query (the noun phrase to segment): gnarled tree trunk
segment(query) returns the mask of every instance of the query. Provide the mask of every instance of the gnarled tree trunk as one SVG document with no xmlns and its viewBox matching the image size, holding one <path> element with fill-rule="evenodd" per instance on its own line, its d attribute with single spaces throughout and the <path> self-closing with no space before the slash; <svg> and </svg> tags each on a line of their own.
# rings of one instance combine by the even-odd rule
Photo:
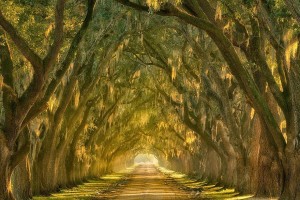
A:
<svg viewBox="0 0 300 200">
<path fill-rule="evenodd" d="M 298 48 L 296 59 L 291 62 L 291 66 L 289 70 L 288 77 L 290 81 L 289 87 L 291 92 L 289 98 L 290 98 L 291 106 L 289 114 L 291 114 L 287 118 L 287 145 L 285 151 L 283 156 L 282 154 L 282 159 L 284 170 L 284 181 L 282 194 L 280 199 L 289 199 L 293 200 L 300 199 L 300 153 L 300 100 L 299 102 L 300 96 L 300 67 L 299 63 L 300 59 L 300 48 Z"/>
</svg>

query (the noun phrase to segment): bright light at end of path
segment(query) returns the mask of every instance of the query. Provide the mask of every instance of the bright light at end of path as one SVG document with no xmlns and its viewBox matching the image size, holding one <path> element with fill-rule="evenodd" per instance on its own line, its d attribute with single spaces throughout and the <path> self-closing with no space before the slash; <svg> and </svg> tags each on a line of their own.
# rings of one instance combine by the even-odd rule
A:
<svg viewBox="0 0 300 200">
<path fill-rule="evenodd" d="M 151 164 L 158 165 L 158 161 L 156 157 L 152 154 L 139 154 L 135 157 L 134 162 L 134 164 Z"/>
</svg>

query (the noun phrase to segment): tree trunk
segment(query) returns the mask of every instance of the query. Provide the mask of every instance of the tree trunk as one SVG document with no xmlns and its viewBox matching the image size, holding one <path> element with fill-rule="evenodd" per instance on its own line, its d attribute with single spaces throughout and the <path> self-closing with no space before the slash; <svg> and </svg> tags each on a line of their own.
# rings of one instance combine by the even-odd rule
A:
<svg viewBox="0 0 300 200">
<path fill-rule="evenodd" d="M 49 194 L 54 191 L 58 191 L 59 187 L 58 186 L 58 181 L 60 162 L 63 156 L 61 151 L 58 147 L 59 136 L 61 133 L 61 127 L 60 123 L 62 123 L 62 118 L 57 116 L 58 120 L 55 117 L 51 119 L 51 125 L 42 143 L 41 149 L 39 153 L 37 162 L 39 170 L 36 172 L 40 174 L 39 176 L 41 185 L 39 186 L 41 194 Z"/>
<path fill-rule="evenodd" d="M 75 151 L 69 151 L 66 159 L 67 159 L 65 163 L 66 163 L 66 167 L 68 183 L 71 186 L 78 184 L 77 183 L 75 176 L 75 172 L 76 164 L 77 164 L 76 162 L 76 158 Z"/>
<path fill-rule="evenodd" d="M 299 166 L 300 160 L 300 152 L 299 150 L 300 146 L 299 142 L 300 136 L 299 137 L 300 112 L 300 108 L 299 110 L 293 110 L 289 120 L 287 120 L 287 146 L 284 153 L 286 153 L 282 156 L 282 160 L 284 171 L 284 181 L 281 195 L 280 199 L 284 200 L 287 199 L 292 200 L 296 200 L 300 199 L 300 164 Z M 300 107 L 300 103 L 295 101 L 292 103 L 297 104 L 298 108 Z M 299 91 L 294 91 L 297 92 L 299 93 Z"/>
<path fill-rule="evenodd" d="M 0 199 L 7 200 L 13 200 L 15 199 L 13 196 L 11 188 L 11 176 L 12 172 L 10 166 L 10 162 L 11 156 L 12 154 L 7 145 L 7 143 L 5 137 L 1 132 L 0 134 L 0 179 Z"/>
<path fill-rule="evenodd" d="M 63 147 L 66 145 L 67 145 L 65 142 L 62 148 L 61 145 L 58 150 L 57 150 L 55 162 L 56 164 L 54 165 L 58 167 L 57 168 L 55 174 L 57 177 L 55 178 L 59 187 L 62 188 L 66 187 L 69 183 L 68 182 L 66 168 L 66 163 L 65 163 L 67 155 L 67 148 Z"/>
<path fill-rule="evenodd" d="M 31 185 L 31 179 L 30 164 L 28 158 L 26 158 L 14 169 L 12 177 L 12 183 L 13 187 L 12 188 L 13 194 L 16 199 L 17 200 L 28 200 L 32 198 Z"/>
<path fill-rule="evenodd" d="M 260 121 L 259 117 L 256 114 L 253 119 L 253 125 L 251 129 L 251 131 L 253 134 L 252 138 L 251 136 L 251 141 L 249 146 L 250 150 L 249 155 L 250 175 L 250 192 L 251 194 L 255 194 L 258 189 L 258 177 L 259 179 L 258 172 L 258 163 L 260 147 L 261 128 Z"/>
<path fill-rule="evenodd" d="M 284 163 L 284 180 L 283 189 L 282 193 L 280 197 L 280 200 L 296 200 L 300 199 L 300 183 L 299 185 L 300 179 L 300 164 L 299 166 L 300 160 L 300 154 L 298 153 L 287 153 L 285 158 L 286 163 Z"/>
<path fill-rule="evenodd" d="M 300 58 L 300 48 L 298 48 L 296 59 L 291 62 L 291 66 L 289 70 L 288 77 L 290 82 L 289 87 L 290 94 L 289 99 L 291 105 L 289 115 L 286 120 L 287 124 L 287 145 L 283 157 L 282 155 L 282 159 L 284 170 L 284 181 L 282 193 L 279 199 L 286 199 L 293 200 L 300 199 L 300 164 L 299 166 L 300 160 L 300 104 L 299 100 L 300 98 L 300 64 L 299 66 Z"/>
<path fill-rule="evenodd" d="M 13 196 L 11 188 L 11 179 L 10 181 L 11 175 L 11 169 L 10 171 L 8 162 L 3 162 L 2 160 L 0 164 L 2 168 L 3 167 L 0 172 L 1 179 L 0 180 L 0 199 L 7 200 L 15 200 L 15 198 Z"/>
<path fill-rule="evenodd" d="M 51 149 L 45 148 L 45 143 L 46 143 L 50 142 L 44 140 L 43 145 L 35 162 L 33 168 L 34 168 L 33 172 L 34 176 L 34 194 L 36 194 L 49 195 L 51 191 L 55 191 L 55 187 L 53 184 L 53 173 L 54 165 L 53 167 L 54 161 L 53 156 L 49 156 L 53 154 L 54 153 L 49 151 L 51 151 Z"/>
<path fill-rule="evenodd" d="M 245 155 L 241 155 L 241 154 L 237 156 L 236 164 L 237 174 L 237 181 L 236 188 L 239 192 L 244 193 L 249 193 L 250 191 L 250 176 L 249 171 L 250 169 L 248 159 Z"/>
<path fill-rule="evenodd" d="M 258 178 L 256 196 L 260 196 L 265 197 L 265 196 L 274 197 L 279 196 L 281 187 L 283 182 L 283 179 L 282 166 L 279 160 L 277 153 L 274 148 L 270 145 L 267 138 L 266 139 L 267 134 L 263 133 L 261 134 L 260 143 L 260 147 L 258 165 Z M 261 127 L 261 131 L 267 131 L 267 129 L 262 126 Z"/>
<path fill-rule="evenodd" d="M 222 184 L 223 184 L 227 187 L 231 187 L 235 185 L 236 185 L 237 181 L 236 164 L 236 158 L 234 157 L 229 157 L 224 161 L 221 160 L 222 164 L 222 168 L 221 177 Z"/>
</svg>

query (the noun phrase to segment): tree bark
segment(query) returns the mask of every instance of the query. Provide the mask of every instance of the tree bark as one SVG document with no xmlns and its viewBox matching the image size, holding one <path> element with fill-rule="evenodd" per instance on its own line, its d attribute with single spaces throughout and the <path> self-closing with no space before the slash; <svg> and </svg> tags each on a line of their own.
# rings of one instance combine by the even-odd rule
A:
<svg viewBox="0 0 300 200">
<path fill-rule="evenodd" d="M 300 159 L 300 154 L 298 153 L 286 153 L 285 161 L 283 165 L 284 167 L 284 180 L 282 193 L 280 197 L 280 200 L 285 200 L 287 199 L 292 200 L 296 200 L 300 198 L 300 187 L 299 183 L 300 179 L 300 169 L 299 165 Z"/>
<path fill-rule="evenodd" d="M 289 69 L 288 78 L 290 83 L 289 86 L 290 93 L 289 100 L 291 105 L 289 115 L 286 120 L 287 124 L 287 146 L 285 150 L 285 154 L 282 159 L 284 170 L 284 181 L 282 194 L 279 199 L 289 199 L 293 200 L 300 199 L 300 164 L 299 166 L 300 158 L 300 100 L 299 102 L 300 96 L 300 67 L 299 63 L 300 59 L 300 48 L 297 49 L 297 55 L 295 59 L 291 61 L 291 64 Z"/>
<path fill-rule="evenodd" d="M 276 197 L 280 195 L 280 188 L 282 187 L 283 179 L 283 171 L 280 160 L 278 159 L 278 155 L 276 155 L 276 153 L 270 145 L 267 138 L 264 138 L 267 136 L 263 133 L 262 132 L 260 139 L 260 147 L 258 165 L 257 171 L 258 175 L 257 185 L 256 196 L 261 197 Z M 261 130 L 264 131 L 268 131 L 265 129 Z"/>
<path fill-rule="evenodd" d="M 12 171 L 10 167 L 10 161 L 12 153 L 10 149 L 8 148 L 7 141 L 3 134 L 1 132 L 0 134 L 0 179 L 0 199 L 7 200 L 15 200 L 15 198 L 13 196 L 11 188 L 11 177 Z"/>
<path fill-rule="evenodd" d="M 12 177 L 12 181 L 13 189 L 12 187 L 13 194 L 16 199 L 17 200 L 27 200 L 32 199 L 31 183 L 31 179 L 30 164 L 28 158 L 26 158 L 17 166 L 13 172 Z"/>
</svg>

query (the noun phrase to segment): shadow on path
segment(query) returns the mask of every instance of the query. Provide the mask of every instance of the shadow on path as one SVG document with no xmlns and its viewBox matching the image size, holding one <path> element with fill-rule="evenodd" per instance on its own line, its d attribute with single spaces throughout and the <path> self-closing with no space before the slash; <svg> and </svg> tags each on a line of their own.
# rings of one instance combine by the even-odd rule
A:
<svg viewBox="0 0 300 200">
<path fill-rule="evenodd" d="M 185 174 L 180 173 L 150 164 L 142 164 L 133 168 L 129 168 L 121 172 L 108 175 L 102 177 L 98 180 L 92 180 L 77 187 L 70 189 L 63 190 L 59 193 L 54 194 L 50 197 L 35 197 L 34 200 L 52 200 L 56 199 L 73 200 L 81 199 L 92 200 L 110 199 L 119 200 L 160 200 L 193 199 L 226 199 L 231 200 L 244 199 L 248 199 L 252 197 L 252 195 L 245 195 L 241 196 L 233 189 L 228 189 L 211 185 L 204 181 L 201 181 L 188 178 Z"/>
</svg>

